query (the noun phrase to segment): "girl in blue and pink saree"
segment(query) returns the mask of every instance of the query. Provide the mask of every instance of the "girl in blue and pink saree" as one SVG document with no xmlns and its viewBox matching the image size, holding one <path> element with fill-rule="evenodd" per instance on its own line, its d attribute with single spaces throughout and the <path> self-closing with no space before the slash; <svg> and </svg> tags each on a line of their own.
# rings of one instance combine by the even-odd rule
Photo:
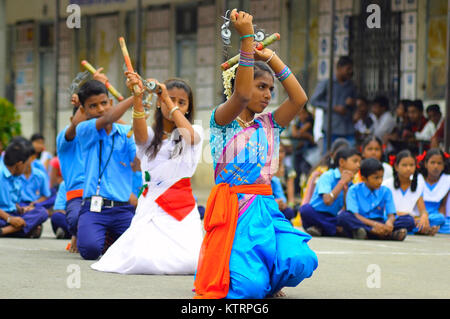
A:
<svg viewBox="0 0 450 319">
<path fill-rule="evenodd" d="M 228 100 L 213 111 L 211 118 L 211 152 L 214 160 L 216 186 L 212 190 L 207 203 L 204 221 L 205 235 L 200 253 L 195 282 L 196 298 L 263 298 L 274 295 L 278 295 L 283 287 L 295 287 L 304 279 L 310 277 L 318 264 L 316 255 L 308 246 L 307 242 L 312 238 L 308 235 L 294 228 L 279 210 L 271 189 L 271 179 L 278 168 L 278 157 L 279 135 L 298 111 L 306 102 L 306 95 L 297 80 L 289 72 L 285 78 L 279 78 L 290 97 L 275 111 L 255 116 L 263 111 L 270 101 L 274 80 L 270 69 L 262 62 L 250 66 L 239 63 L 234 93 Z M 231 19 L 236 29 L 242 35 L 241 53 L 253 50 L 252 38 L 244 35 L 252 33 L 252 16 L 241 11 L 236 18 L 232 12 Z M 285 67 L 283 62 L 269 48 L 251 54 L 256 59 L 266 61 L 272 69 L 279 74 Z"/>
</svg>

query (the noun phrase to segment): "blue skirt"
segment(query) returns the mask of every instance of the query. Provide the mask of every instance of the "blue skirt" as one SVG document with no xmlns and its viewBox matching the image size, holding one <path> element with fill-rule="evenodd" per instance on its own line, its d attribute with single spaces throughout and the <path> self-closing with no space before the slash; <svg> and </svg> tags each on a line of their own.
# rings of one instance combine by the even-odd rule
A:
<svg viewBox="0 0 450 319">
<path fill-rule="evenodd" d="M 230 257 L 230 286 L 227 298 L 236 299 L 262 299 L 277 292 L 284 287 L 295 287 L 304 279 L 310 277 L 318 265 L 318 260 L 316 255 L 307 244 L 311 236 L 294 228 L 280 211 L 273 196 L 256 195 L 255 199 L 238 220 L 232 249 Z"/>
</svg>

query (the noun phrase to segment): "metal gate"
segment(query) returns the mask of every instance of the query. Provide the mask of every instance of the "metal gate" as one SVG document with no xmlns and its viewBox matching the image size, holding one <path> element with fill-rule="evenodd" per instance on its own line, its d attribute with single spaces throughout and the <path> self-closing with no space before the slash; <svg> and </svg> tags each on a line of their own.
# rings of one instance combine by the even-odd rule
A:
<svg viewBox="0 0 450 319">
<path fill-rule="evenodd" d="M 391 110 L 397 105 L 400 95 L 400 90 L 401 28 L 401 13 L 391 11 L 391 0 L 361 0 L 361 15 L 351 17 L 350 22 L 349 52 L 354 62 L 354 80 L 358 87 L 361 94 L 367 98 L 372 99 L 379 95 L 384 95 L 389 99 Z M 372 12 L 367 13 L 366 8 L 372 4 L 378 4 L 381 9 L 381 21 L 380 28 L 369 28 L 367 21 Z"/>
</svg>

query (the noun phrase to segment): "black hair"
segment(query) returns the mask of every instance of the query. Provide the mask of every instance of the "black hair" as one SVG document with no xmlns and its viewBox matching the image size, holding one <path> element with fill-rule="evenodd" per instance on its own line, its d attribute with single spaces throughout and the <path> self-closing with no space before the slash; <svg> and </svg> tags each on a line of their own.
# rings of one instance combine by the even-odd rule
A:
<svg viewBox="0 0 450 319">
<path fill-rule="evenodd" d="M 426 110 L 427 114 L 429 112 L 434 112 L 439 114 L 442 115 L 440 107 L 438 104 L 431 104 L 433 105 L 429 105 Z"/>
<path fill-rule="evenodd" d="M 155 115 L 155 120 L 153 126 L 154 136 L 152 141 L 146 151 L 146 154 L 151 158 L 155 158 L 161 147 L 163 139 L 164 132 L 163 131 L 163 119 L 164 117 L 162 113 L 161 108 L 156 108 Z M 194 102 L 193 93 L 192 89 L 187 82 L 181 79 L 173 78 L 165 81 L 164 83 L 168 91 L 174 88 L 181 89 L 185 91 L 188 96 L 189 107 L 185 117 L 192 123 L 194 116 Z M 174 139 L 176 146 L 172 155 L 172 157 L 177 156 L 182 153 L 182 136 L 175 127 L 173 134 L 176 134 Z"/>
<path fill-rule="evenodd" d="M 425 166 L 432 156 L 438 155 L 442 156 L 442 157 L 444 164 L 444 169 L 441 174 L 449 174 L 450 172 L 450 162 L 446 157 L 444 153 L 441 149 L 437 148 L 435 148 L 428 151 L 427 152 L 423 160 L 418 163 L 419 167 L 419 172 L 425 177 L 423 178 L 427 178 L 428 174 L 428 172 Z"/>
<path fill-rule="evenodd" d="M 30 155 L 30 151 L 26 144 L 19 142 L 13 142 L 8 145 L 8 146 L 5 151 L 4 158 L 4 162 L 6 166 L 12 166 L 19 162 L 26 162 Z"/>
<path fill-rule="evenodd" d="M 79 106 L 74 106 L 72 112 L 72 116 L 74 116 L 78 110 L 79 108 Z"/>
<path fill-rule="evenodd" d="M 423 102 L 420 100 L 416 100 L 414 101 L 410 101 L 410 102 L 407 106 L 406 108 L 414 107 L 419 110 L 420 113 L 423 113 L 424 109 Z"/>
<path fill-rule="evenodd" d="M 377 104 L 386 109 L 389 109 L 389 99 L 385 96 L 377 96 L 372 102 L 373 104 Z"/>
<path fill-rule="evenodd" d="M 366 137 L 362 144 L 361 145 L 361 153 L 363 153 L 363 151 L 367 146 L 369 144 L 373 141 L 377 142 L 379 144 L 381 151 L 381 157 L 383 160 L 384 156 L 383 147 L 383 143 L 381 139 L 378 137 L 374 135 L 372 135 L 367 137 Z"/>
<path fill-rule="evenodd" d="M 415 162 L 417 160 L 416 159 L 411 152 L 411 151 L 407 150 L 403 150 L 396 155 L 395 165 L 393 165 L 394 189 L 395 188 L 396 189 L 400 188 L 400 182 L 397 171 L 396 172 L 395 166 L 400 164 L 398 163 L 400 163 L 402 159 L 410 157 L 414 159 Z M 414 192 L 416 191 L 418 184 L 418 170 L 416 169 L 413 175 L 413 178 L 411 182 L 411 191 Z"/>
<path fill-rule="evenodd" d="M 337 138 L 332 144 L 330 151 L 329 151 L 323 156 L 319 162 L 312 170 L 314 170 L 319 166 L 326 166 L 330 168 L 334 166 L 334 158 L 335 154 L 339 149 L 343 148 L 350 147 L 350 143 L 344 138 Z"/>
<path fill-rule="evenodd" d="M 14 137 L 10 140 L 10 144 L 19 144 L 23 145 L 27 152 L 28 156 L 29 157 L 36 154 L 36 151 L 34 147 L 33 146 L 31 138 L 30 140 L 29 140 L 22 136 L 15 136 L 17 137 Z M 32 135 L 34 136 L 39 136 L 40 134 L 38 133 L 36 134 Z M 37 140 L 41 138 L 36 138 L 33 140 Z"/>
<path fill-rule="evenodd" d="M 402 104 L 406 111 L 408 105 L 414 102 L 408 99 L 403 99 L 399 101 L 397 105 L 398 108 L 398 105 Z"/>
<path fill-rule="evenodd" d="M 262 76 L 266 73 L 267 73 L 271 75 L 272 79 L 274 79 L 274 75 L 272 71 L 268 65 L 265 62 L 261 61 L 255 61 L 254 66 L 254 76 L 253 78 L 255 79 Z M 231 81 L 232 91 L 234 91 L 235 79 L 236 78 L 232 78 Z"/>
<path fill-rule="evenodd" d="M 341 56 L 338 61 L 337 63 L 337 67 L 345 67 L 343 66 L 353 65 L 353 60 L 348 56 Z"/>
<path fill-rule="evenodd" d="M 337 152 L 334 158 L 334 164 L 332 168 L 338 168 L 340 159 L 342 159 L 346 160 L 351 157 L 355 155 L 357 155 L 361 157 L 361 155 L 356 148 L 352 148 L 346 147 L 348 148 L 343 148 L 337 151 Z"/>
<path fill-rule="evenodd" d="M 35 133 L 30 137 L 30 141 L 33 142 L 37 140 L 45 140 L 44 136 L 42 135 L 44 134 L 39 133 Z"/>
<path fill-rule="evenodd" d="M 106 87 L 102 82 L 95 80 L 90 80 L 88 81 L 82 85 L 78 92 L 78 96 L 80 102 L 83 107 L 85 102 L 89 97 L 102 94 L 106 94 L 108 97 L 108 91 Z"/>
<path fill-rule="evenodd" d="M 384 171 L 384 168 L 382 164 L 379 160 L 372 158 L 367 158 L 369 159 L 365 159 L 361 162 L 360 171 L 361 176 L 367 178 L 372 175 L 379 171 Z"/>
<path fill-rule="evenodd" d="M 362 101 L 366 104 L 370 103 L 369 102 L 369 100 L 363 95 L 358 95 L 356 98 L 357 100 L 361 100 Z"/>
</svg>

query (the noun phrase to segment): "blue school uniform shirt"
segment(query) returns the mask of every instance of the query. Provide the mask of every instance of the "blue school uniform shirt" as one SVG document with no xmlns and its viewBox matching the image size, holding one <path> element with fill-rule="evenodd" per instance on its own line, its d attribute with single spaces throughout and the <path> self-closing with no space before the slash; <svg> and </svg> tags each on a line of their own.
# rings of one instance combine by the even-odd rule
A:
<svg viewBox="0 0 450 319">
<path fill-rule="evenodd" d="M 22 183 L 18 176 L 13 176 L 6 166 L 2 159 L 0 162 L 0 209 L 6 212 L 12 212 L 16 211 L 16 203 L 18 203 L 20 199 L 20 195 L 21 191 Z"/>
<path fill-rule="evenodd" d="M 338 183 L 341 177 L 341 174 L 338 168 L 334 169 L 331 169 L 321 175 L 316 184 L 313 194 L 310 201 L 310 205 L 318 212 L 325 212 L 335 216 L 337 216 L 338 212 L 343 208 L 344 204 L 344 193 L 342 190 L 330 206 L 326 205 L 323 201 L 322 195 L 330 193 Z M 350 181 L 349 186 L 352 184 Z"/>
<path fill-rule="evenodd" d="M 56 196 L 53 208 L 55 210 L 65 210 L 66 208 L 66 201 L 67 203 L 66 196 L 66 190 L 65 181 L 64 181 L 59 184 L 59 186 L 58 191 Z"/>
<path fill-rule="evenodd" d="M 48 182 L 49 182 L 49 176 L 47 170 L 40 160 L 39 159 L 35 159 L 31 164 L 32 169 L 38 170 L 43 173 L 43 174 Z"/>
<path fill-rule="evenodd" d="M 140 190 L 143 184 L 142 176 L 142 172 L 140 171 L 135 171 L 137 172 L 133 172 L 133 178 L 132 191 L 135 196 L 138 197 L 139 195 Z"/>
<path fill-rule="evenodd" d="M 27 179 L 25 175 L 19 175 L 22 182 L 21 196 L 20 201 L 23 202 L 32 202 L 38 200 L 41 196 L 50 197 L 51 194 L 48 177 L 42 171 L 31 166 L 31 174 Z"/>
<path fill-rule="evenodd" d="M 271 180 L 271 184 L 273 195 L 275 199 L 282 199 L 286 204 L 287 200 L 287 199 L 284 193 L 280 179 L 276 176 L 273 176 Z"/>
<path fill-rule="evenodd" d="M 76 130 L 76 134 L 82 147 L 82 156 L 85 162 L 85 179 L 83 189 L 83 198 L 88 198 L 96 194 L 99 176 L 99 160 L 100 142 L 102 142 L 102 150 L 100 170 L 104 172 L 101 178 L 99 195 L 106 199 L 123 202 L 128 201 L 132 191 L 132 184 L 133 172 L 130 163 L 134 160 L 136 153 L 136 146 L 134 140 L 126 136 L 132 126 L 113 123 L 109 136 L 104 129 L 97 130 L 96 125 L 96 119 L 92 119 L 78 124 Z M 111 153 L 111 156 L 108 165 L 106 164 Z M 114 146 L 112 154 L 111 152 L 113 143 L 114 138 Z"/>
<path fill-rule="evenodd" d="M 84 166 L 85 160 L 83 162 L 81 146 L 77 135 L 72 141 L 67 141 L 65 135 L 67 130 L 69 126 L 68 126 L 60 132 L 57 137 L 57 152 L 60 163 L 61 170 L 61 174 L 65 182 L 66 186 L 66 192 L 76 190 L 83 189 L 84 183 Z"/>
<path fill-rule="evenodd" d="M 395 204 L 393 198 L 392 193 L 388 187 L 382 185 L 379 189 L 373 190 L 369 189 L 365 183 L 361 182 L 350 187 L 347 193 L 346 200 L 346 210 L 353 213 L 357 213 L 368 219 L 385 219 L 385 215 L 396 214 Z"/>
</svg>

